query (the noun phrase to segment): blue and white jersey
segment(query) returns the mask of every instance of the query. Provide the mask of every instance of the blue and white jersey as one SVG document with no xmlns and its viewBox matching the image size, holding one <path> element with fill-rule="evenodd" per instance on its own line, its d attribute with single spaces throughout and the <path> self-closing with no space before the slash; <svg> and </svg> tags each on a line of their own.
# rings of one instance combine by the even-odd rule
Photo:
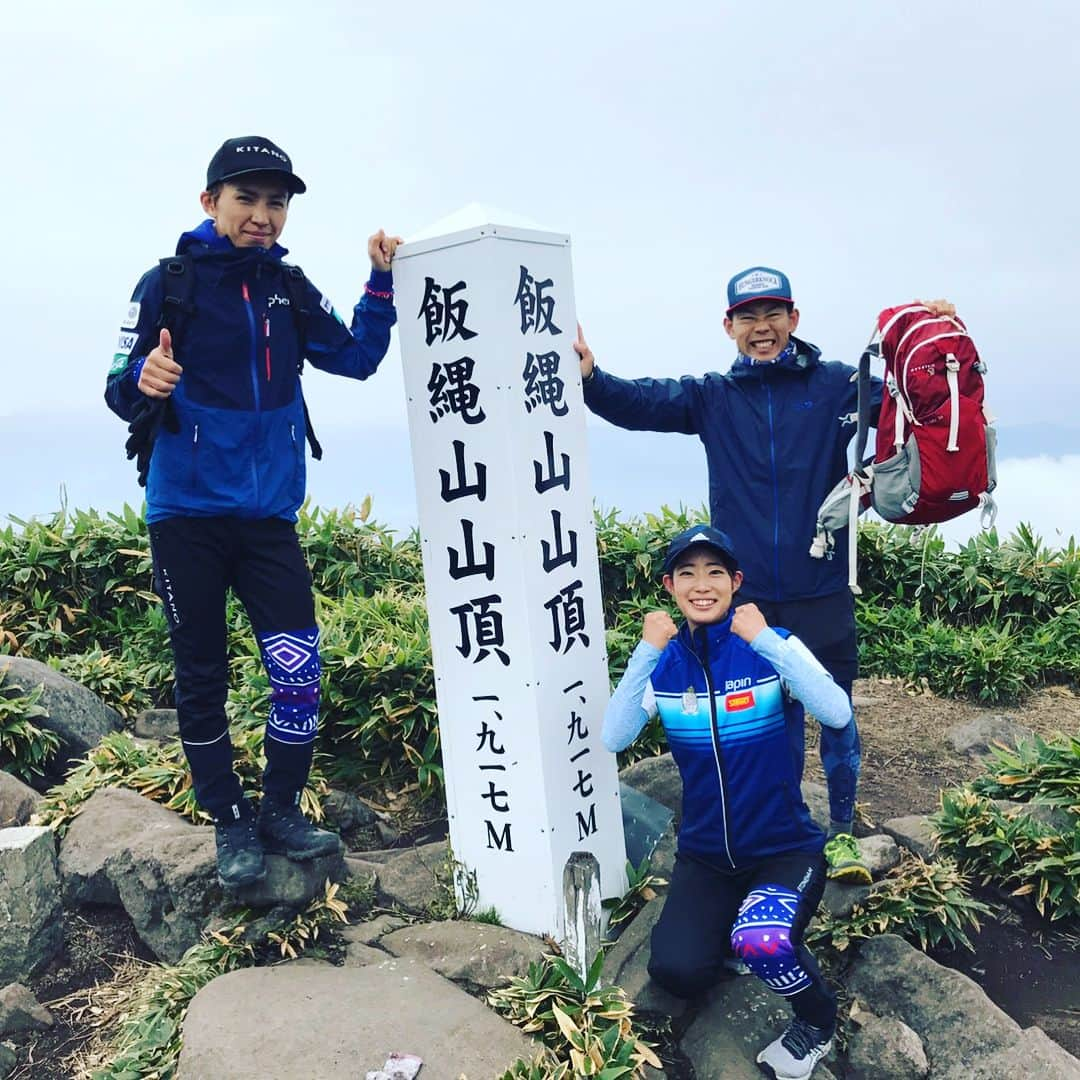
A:
<svg viewBox="0 0 1080 1080">
<path fill-rule="evenodd" d="M 812 820 L 801 795 L 800 772 L 804 734 L 804 700 L 811 704 L 821 722 L 839 728 L 851 721 L 848 698 L 800 642 L 783 629 L 765 629 L 749 644 L 731 632 L 731 614 L 723 622 L 691 632 L 686 624 L 661 653 L 642 641 L 613 696 L 604 725 L 604 741 L 614 751 L 629 744 L 649 718 L 659 715 L 683 782 L 683 808 L 678 847 L 736 870 L 781 852 L 821 850 L 825 834 Z"/>
</svg>

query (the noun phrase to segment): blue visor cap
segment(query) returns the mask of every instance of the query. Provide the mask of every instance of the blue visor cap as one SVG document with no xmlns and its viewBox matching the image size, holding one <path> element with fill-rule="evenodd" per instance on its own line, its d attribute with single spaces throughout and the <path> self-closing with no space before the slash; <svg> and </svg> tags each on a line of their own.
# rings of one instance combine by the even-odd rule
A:
<svg viewBox="0 0 1080 1080">
<path fill-rule="evenodd" d="M 711 547 L 718 551 L 722 557 L 722 561 L 732 575 L 739 569 L 732 541 L 727 534 L 710 526 L 698 525 L 685 530 L 673 538 L 669 546 L 663 566 L 663 574 L 670 574 L 680 557 L 691 548 L 699 544 Z"/>
<path fill-rule="evenodd" d="M 737 308 L 745 304 L 763 300 L 772 300 L 793 303 L 791 287 L 788 277 L 780 271 L 769 267 L 758 266 L 747 269 L 734 276 L 727 285 L 728 315 Z"/>
</svg>

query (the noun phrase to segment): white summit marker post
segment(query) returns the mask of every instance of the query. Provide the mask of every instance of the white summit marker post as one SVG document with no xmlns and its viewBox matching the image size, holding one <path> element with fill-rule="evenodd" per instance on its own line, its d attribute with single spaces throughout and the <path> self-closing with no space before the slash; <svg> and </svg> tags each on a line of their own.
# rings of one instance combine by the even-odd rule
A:
<svg viewBox="0 0 1080 1080">
<path fill-rule="evenodd" d="M 494 906 L 507 926 L 564 940 L 575 932 L 563 898 L 563 869 L 573 852 L 591 852 L 599 866 L 601 895 L 618 897 L 626 890 L 625 851 L 615 758 L 601 745 L 600 728 L 609 690 L 597 553 L 587 462 L 585 418 L 578 360 L 572 346 L 576 333 L 569 237 L 517 224 L 507 216 L 472 206 L 399 247 L 393 266 L 409 416 L 452 846 L 455 859 L 476 879 L 478 907 Z"/>
</svg>

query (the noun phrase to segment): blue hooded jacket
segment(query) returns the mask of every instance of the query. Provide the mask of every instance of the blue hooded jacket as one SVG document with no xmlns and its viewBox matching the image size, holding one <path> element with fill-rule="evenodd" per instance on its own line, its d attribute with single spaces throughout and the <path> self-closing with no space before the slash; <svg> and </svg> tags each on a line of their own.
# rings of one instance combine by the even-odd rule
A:
<svg viewBox="0 0 1080 1080">
<path fill-rule="evenodd" d="M 821 851 L 825 835 L 813 821 L 802 797 L 798 772 L 804 729 L 804 706 L 787 695 L 772 664 L 731 631 L 732 614 L 722 622 L 692 632 L 686 622 L 664 650 L 650 676 L 653 698 L 683 782 L 683 806 L 678 849 L 705 857 L 723 869 L 738 870 L 773 855 L 793 851 Z M 787 638 L 787 630 L 775 629 L 779 636 Z"/>
<path fill-rule="evenodd" d="M 746 578 L 740 596 L 746 601 L 781 601 L 827 596 L 848 588 L 847 545 L 838 543 L 833 559 L 813 559 L 808 555 L 820 502 L 847 473 L 847 447 L 856 430 L 857 387 L 852 366 L 822 361 L 817 347 L 793 337 L 795 354 L 770 364 L 735 364 L 727 374 L 711 373 L 699 378 L 624 380 L 594 367 L 594 376 L 584 383 L 585 402 L 592 411 L 622 428 L 698 435 L 706 451 L 711 523 L 731 536 Z M 872 418 L 880 408 L 881 381 L 873 378 Z"/>
<path fill-rule="evenodd" d="M 189 254 L 193 260 L 194 308 L 174 346 L 174 358 L 184 371 L 171 396 L 180 431 L 161 430 L 155 442 L 147 479 L 147 523 L 174 516 L 223 516 L 295 519 L 306 490 L 305 422 L 299 372 L 301 353 L 315 368 L 363 380 L 374 372 L 385 355 L 396 316 L 392 300 L 372 294 L 392 291 L 392 273 L 373 270 L 368 290 L 355 307 L 351 329 L 346 327 L 327 299 L 308 283 L 306 342 L 300 343 L 284 280 L 283 247 L 239 249 L 208 220 L 180 237 L 176 254 Z M 142 276 L 134 292 L 104 393 L 110 409 L 129 422 L 143 396 L 136 383 L 145 357 L 157 345 L 163 296 L 160 267 L 156 266 Z"/>
</svg>

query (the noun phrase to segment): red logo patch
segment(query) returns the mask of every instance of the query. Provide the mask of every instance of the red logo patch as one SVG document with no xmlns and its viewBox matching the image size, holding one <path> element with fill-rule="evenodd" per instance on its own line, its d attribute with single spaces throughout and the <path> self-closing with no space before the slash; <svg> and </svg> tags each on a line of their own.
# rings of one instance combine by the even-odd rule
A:
<svg viewBox="0 0 1080 1080">
<path fill-rule="evenodd" d="M 726 703 L 725 707 L 727 712 L 740 711 L 753 707 L 755 703 L 753 691 L 742 692 L 728 695 L 726 699 Z"/>
</svg>

